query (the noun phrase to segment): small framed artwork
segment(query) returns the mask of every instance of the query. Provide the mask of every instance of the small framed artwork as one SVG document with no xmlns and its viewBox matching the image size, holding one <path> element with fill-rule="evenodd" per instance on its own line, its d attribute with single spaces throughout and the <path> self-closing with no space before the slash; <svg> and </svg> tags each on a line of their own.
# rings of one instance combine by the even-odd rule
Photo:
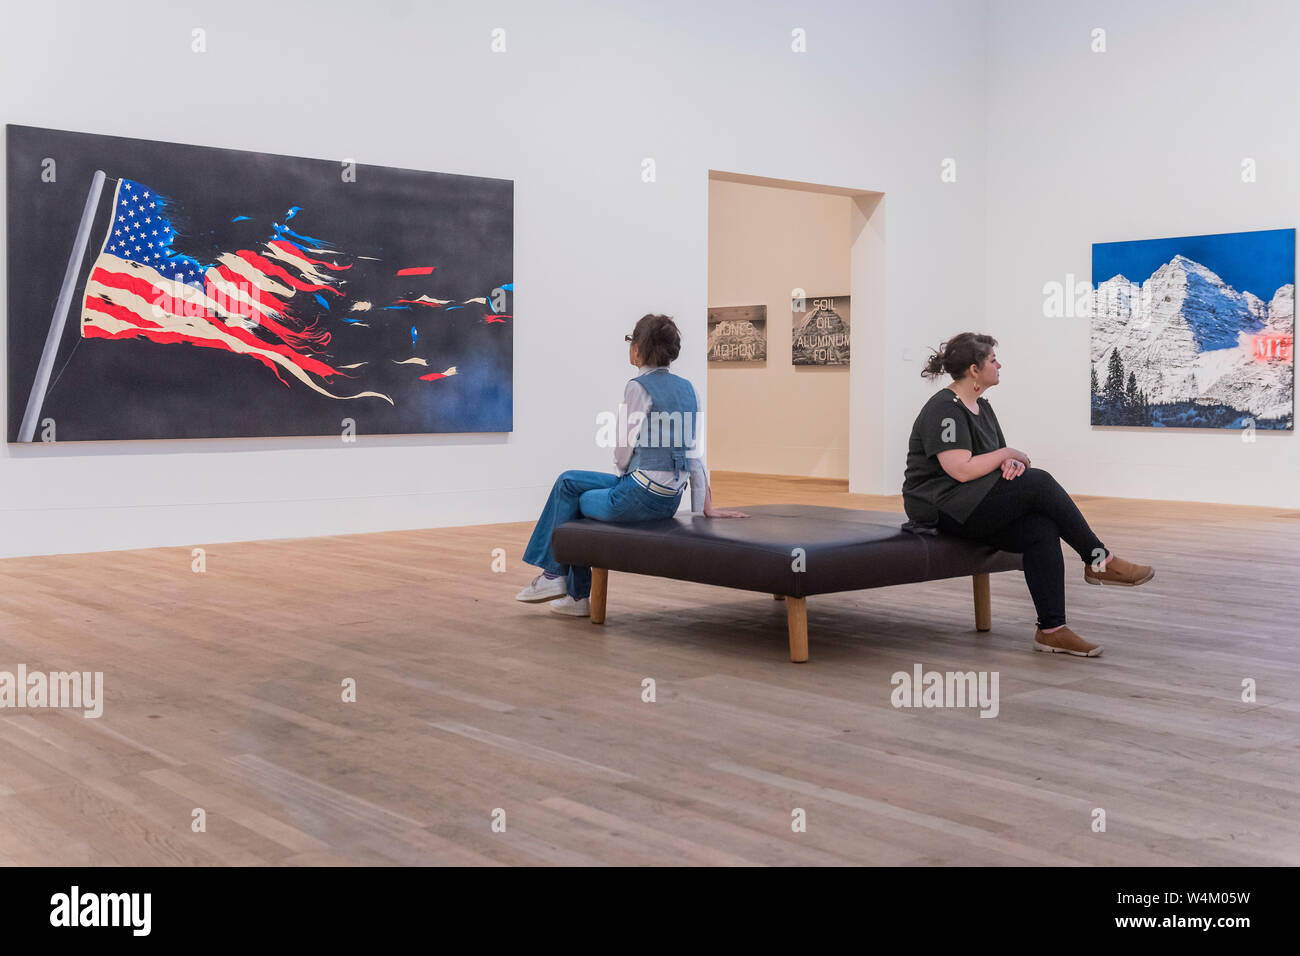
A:
<svg viewBox="0 0 1300 956">
<path fill-rule="evenodd" d="M 809 297 L 792 300 L 792 365 L 848 366 L 850 361 L 850 296 Z"/>
<path fill-rule="evenodd" d="M 708 309 L 708 347 L 707 358 L 709 362 L 745 362 L 766 360 L 767 318 L 765 305 L 712 308 Z"/>
</svg>

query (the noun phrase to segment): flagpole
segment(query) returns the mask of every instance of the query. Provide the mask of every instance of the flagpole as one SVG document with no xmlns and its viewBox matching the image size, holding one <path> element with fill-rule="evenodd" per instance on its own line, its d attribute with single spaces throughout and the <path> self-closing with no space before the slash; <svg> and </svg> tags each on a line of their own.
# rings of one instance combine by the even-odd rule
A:
<svg viewBox="0 0 1300 956">
<path fill-rule="evenodd" d="M 38 418 L 44 403 L 53 367 L 66 323 L 68 313 L 106 176 L 102 170 L 97 170 L 94 174 L 73 248 L 70 256 L 50 327 L 18 435 L 18 442 L 33 442 Z"/>
</svg>

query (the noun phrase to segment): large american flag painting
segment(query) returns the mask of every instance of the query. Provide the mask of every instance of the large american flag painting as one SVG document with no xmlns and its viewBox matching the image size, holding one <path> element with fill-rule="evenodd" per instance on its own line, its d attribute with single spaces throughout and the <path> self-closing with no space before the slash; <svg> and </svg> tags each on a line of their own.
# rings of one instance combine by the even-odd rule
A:
<svg viewBox="0 0 1300 956">
<path fill-rule="evenodd" d="M 38 412 L 55 424 L 59 441 L 338 434 L 506 431 L 512 429 L 513 189 L 510 181 L 376 167 L 10 126 L 8 136 L 9 363 L 9 441 L 25 411 L 50 326 L 94 170 L 104 170 L 106 181 L 90 222 L 89 246 L 77 267 L 72 305 Z"/>
</svg>

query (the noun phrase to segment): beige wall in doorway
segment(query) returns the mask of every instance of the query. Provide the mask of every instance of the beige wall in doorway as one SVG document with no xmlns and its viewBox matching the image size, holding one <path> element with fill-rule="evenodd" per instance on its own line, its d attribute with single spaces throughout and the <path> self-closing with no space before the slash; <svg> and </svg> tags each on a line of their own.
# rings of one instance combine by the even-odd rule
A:
<svg viewBox="0 0 1300 956">
<path fill-rule="evenodd" d="M 802 288 L 808 296 L 846 295 L 850 292 L 851 201 L 850 197 L 716 180 L 709 182 L 708 307 L 763 304 L 767 307 L 767 362 L 708 364 L 708 468 L 744 472 L 848 479 L 849 473 L 849 367 L 795 367 L 791 365 L 791 289 Z M 693 317 L 704 332 L 706 316 Z"/>
</svg>

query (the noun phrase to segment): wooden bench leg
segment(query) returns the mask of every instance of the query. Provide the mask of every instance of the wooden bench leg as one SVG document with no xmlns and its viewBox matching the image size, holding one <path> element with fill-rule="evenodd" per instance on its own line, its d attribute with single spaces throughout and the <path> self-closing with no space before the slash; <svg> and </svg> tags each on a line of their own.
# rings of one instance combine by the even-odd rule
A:
<svg viewBox="0 0 1300 956">
<path fill-rule="evenodd" d="M 590 599 L 590 619 L 592 624 L 603 624 L 605 620 L 608 585 L 608 569 L 592 567 L 591 572 L 592 577 Z"/>
<path fill-rule="evenodd" d="M 973 575 L 973 588 L 975 611 L 976 631 L 987 632 L 991 627 L 990 577 L 988 573 Z"/>
<path fill-rule="evenodd" d="M 786 597 L 790 655 L 792 662 L 806 662 L 808 658 L 808 642 L 806 604 L 806 598 Z"/>
</svg>

